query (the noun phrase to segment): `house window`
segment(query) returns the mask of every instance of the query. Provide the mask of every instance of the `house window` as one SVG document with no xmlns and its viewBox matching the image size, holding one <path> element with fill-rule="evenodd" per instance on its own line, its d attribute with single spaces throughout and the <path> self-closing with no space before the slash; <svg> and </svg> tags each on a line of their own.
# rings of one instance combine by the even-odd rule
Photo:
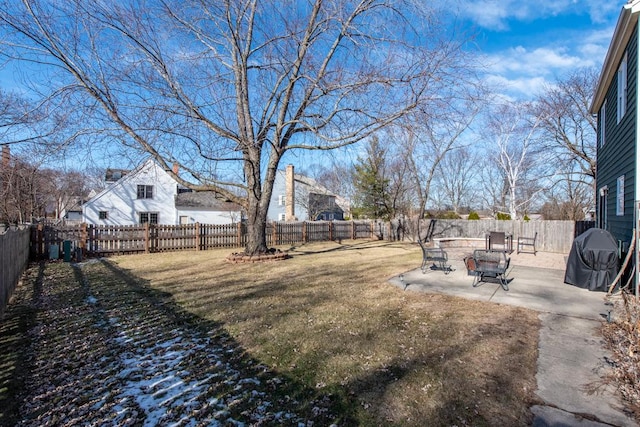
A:
<svg viewBox="0 0 640 427">
<path fill-rule="evenodd" d="M 189 217 L 187 216 L 179 216 L 179 224 L 181 225 L 185 225 L 189 224 Z"/>
<path fill-rule="evenodd" d="M 606 118 L 606 100 L 605 100 L 601 108 L 600 113 L 600 147 L 604 146 L 605 142 L 605 138 Z"/>
<path fill-rule="evenodd" d="M 285 196 L 283 195 L 279 195 L 278 198 L 278 205 L 281 206 L 285 206 Z"/>
<path fill-rule="evenodd" d="M 106 211 L 99 211 L 99 218 L 100 220 L 104 220 L 108 219 L 108 212 Z"/>
<path fill-rule="evenodd" d="M 619 177 L 617 179 L 616 204 L 616 216 L 624 216 L 624 175 L 623 175 Z"/>
<path fill-rule="evenodd" d="M 158 213 L 156 212 L 140 212 L 139 215 L 139 221 L 141 224 L 148 223 L 154 224 L 158 224 Z"/>
<path fill-rule="evenodd" d="M 137 198 L 140 199 L 152 199 L 153 197 L 153 186 L 151 185 L 137 185 Z"/>
<path fill-rule="evenodd" d="M 285 219 L 285 213 L 280 213 L 278 216 L 278 220 L 280 221 L 284 221 Z"/>
<path fill-rule="evenodd" d="M 618 69 L 617 76 L 617 124 L 621 121 L 624 116 L 626 112 L 627 94 L 627 55 L 626 52 Z"/>
</svg>

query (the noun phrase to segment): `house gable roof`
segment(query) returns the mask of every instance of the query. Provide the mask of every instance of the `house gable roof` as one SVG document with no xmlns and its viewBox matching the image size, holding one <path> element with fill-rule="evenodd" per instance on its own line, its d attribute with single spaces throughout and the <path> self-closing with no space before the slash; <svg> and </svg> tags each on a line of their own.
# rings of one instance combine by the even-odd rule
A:
<svg viewBox="0 0 640 427">
<path fill-rule="evenodd" d="M 212 210 L 227 212 L 235 212 L 243 210 L 240 206 L 233 202 L 222 200 L 216 197 L 216 193 L 212 191 L 201 191 L 197 192 L 185 192 L 177 194 L 175 204 L 176 208 L 204 208 Z"/>
<path fill-rule="evenodd" d="M 89 199 L 85 204 L 89 204 L 93 201 L 101 198 L 105 195 L 111 192 L 115 188 L 122 185 L 131 180 L 135 179 L 139 173 L 147 168 L 155 167 L 161 170 L 160 166 L 156 161 L 150 158 L 145 161 L 140 164 L 140 165 L 117 180 L 109 183 L 106 187 Z M 168 172 L 162 171 L 166 173 Z"/>
<path fill-rule="evenodd" d="M 314 179 L 300 174 L 294 174 L 294 178 L 295 182 L 300 183 L 306 186 L 309 193 L 313 193 L 336 197 L 335 198 L 335 202 L 344 212 L 348 212 L 350 210 L 349 201 L 345 198 L 341 196 L 334 193 L 323 186 Z"/>
<path fill-rule="evenodd" d="M 640 0 L 630 0 L 623 6 L 615 28 L 613 36 L 604 61 L 600 76 L 589 111 L 592 114 L 597 114 L 604 102 L 607 92 L 624 54 L 627 45 L 632 35 L 634 27 L 638 20 L 638 14 L 640 11 Z"/>
</svg>

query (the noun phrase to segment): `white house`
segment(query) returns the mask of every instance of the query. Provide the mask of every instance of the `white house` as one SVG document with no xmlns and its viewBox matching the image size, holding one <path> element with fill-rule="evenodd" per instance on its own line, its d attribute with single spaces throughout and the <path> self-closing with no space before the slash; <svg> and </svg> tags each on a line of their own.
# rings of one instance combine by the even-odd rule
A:
<svg viewBox="0 0 640 427">
<path fill-rule="evenodd" d="M 271 221 L 303 221 L 326 220 L 342 220 L 350 214 L 350 204 L 346 199 L 331 192 L 313 179 L 299 174 L 295 174 L 293 165 L 288 165 L 284 171 L 278 171 L 275 180 L 267 219 Z"/>
<path fill-rule="evenodd" d="M 85 223 L 97 225 L 132 225 L 146 223 L 151 223 L 175 225 L 199 222 L 209 224 L 227 224 L 240 221 L 242 217 L 241 208 L 235 204 L 217 199 L 210 192 L 192 193 L 181 187 L 173 177 L 150 158 L 132 171 L 110 178 L 111 183 L 103 190 L 89 199 L 82 207 L 82 218 Z"/>
</svg>

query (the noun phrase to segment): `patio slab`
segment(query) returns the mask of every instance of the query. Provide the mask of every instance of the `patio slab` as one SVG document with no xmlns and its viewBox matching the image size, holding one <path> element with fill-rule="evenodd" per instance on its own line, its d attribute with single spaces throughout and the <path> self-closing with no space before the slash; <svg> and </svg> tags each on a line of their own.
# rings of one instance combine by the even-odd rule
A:
<svg viewBox="0 0 640 427">
<path fill-rule="evenodd" d="M 454 271 L 445 275 L 442 271 L 430 270 L 423 274 L 419 268 L 390 279 L 390 283 L 407 291 L 445 294 L 470 299 L 527 308 L 539 312 L 542 325 L 539 337 L 539 353 L 537 378 L 538 388 L 536 393 L 546 404 L 532 407 L 535 426 L 638 426 L 636 422 L 624 412 L 621 402 L 612 387 L 603 387 L 594 394 L 593 389 L 607 367 L 608 352 L 604 349 L 598 328 L 607 318 L 611 306 L 606 303 L 604 292 L 594 292 L 564 283 L 564 270 L 556 268 L 544 268 L 528 265 L 544 259 L 530 255 L 527 261 L 513 265 L 508 271 L 509 291 L 503 290 L 499 283 L 481 282 L 479 286 L 472 287 L 473 277 L 468 275 L 461 256 L 449 254 Z M 554 266 L 563 265 L 556 260 Z"/>
</svg>

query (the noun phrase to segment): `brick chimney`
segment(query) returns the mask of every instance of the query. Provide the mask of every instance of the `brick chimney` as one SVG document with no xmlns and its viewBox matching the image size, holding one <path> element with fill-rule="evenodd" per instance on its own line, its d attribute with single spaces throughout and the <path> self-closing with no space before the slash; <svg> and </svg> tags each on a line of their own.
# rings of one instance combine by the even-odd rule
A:
<svg viewBox="0 0 640 427">
<path fill-rule="evenodd" d="M 6 145 L 2 145 L 2 158 L 1 165 L 2 163 L 2 168 L 8 168 L 10 164 L 10 150 L 9 145 L 5 144 Z"/>
<path fill-rule="evenodd" d="M 294 172 L 294 165 L 287 165 L 285 175 L 285 221 L 295 221 L 295 195 Z"/>
</svg>

